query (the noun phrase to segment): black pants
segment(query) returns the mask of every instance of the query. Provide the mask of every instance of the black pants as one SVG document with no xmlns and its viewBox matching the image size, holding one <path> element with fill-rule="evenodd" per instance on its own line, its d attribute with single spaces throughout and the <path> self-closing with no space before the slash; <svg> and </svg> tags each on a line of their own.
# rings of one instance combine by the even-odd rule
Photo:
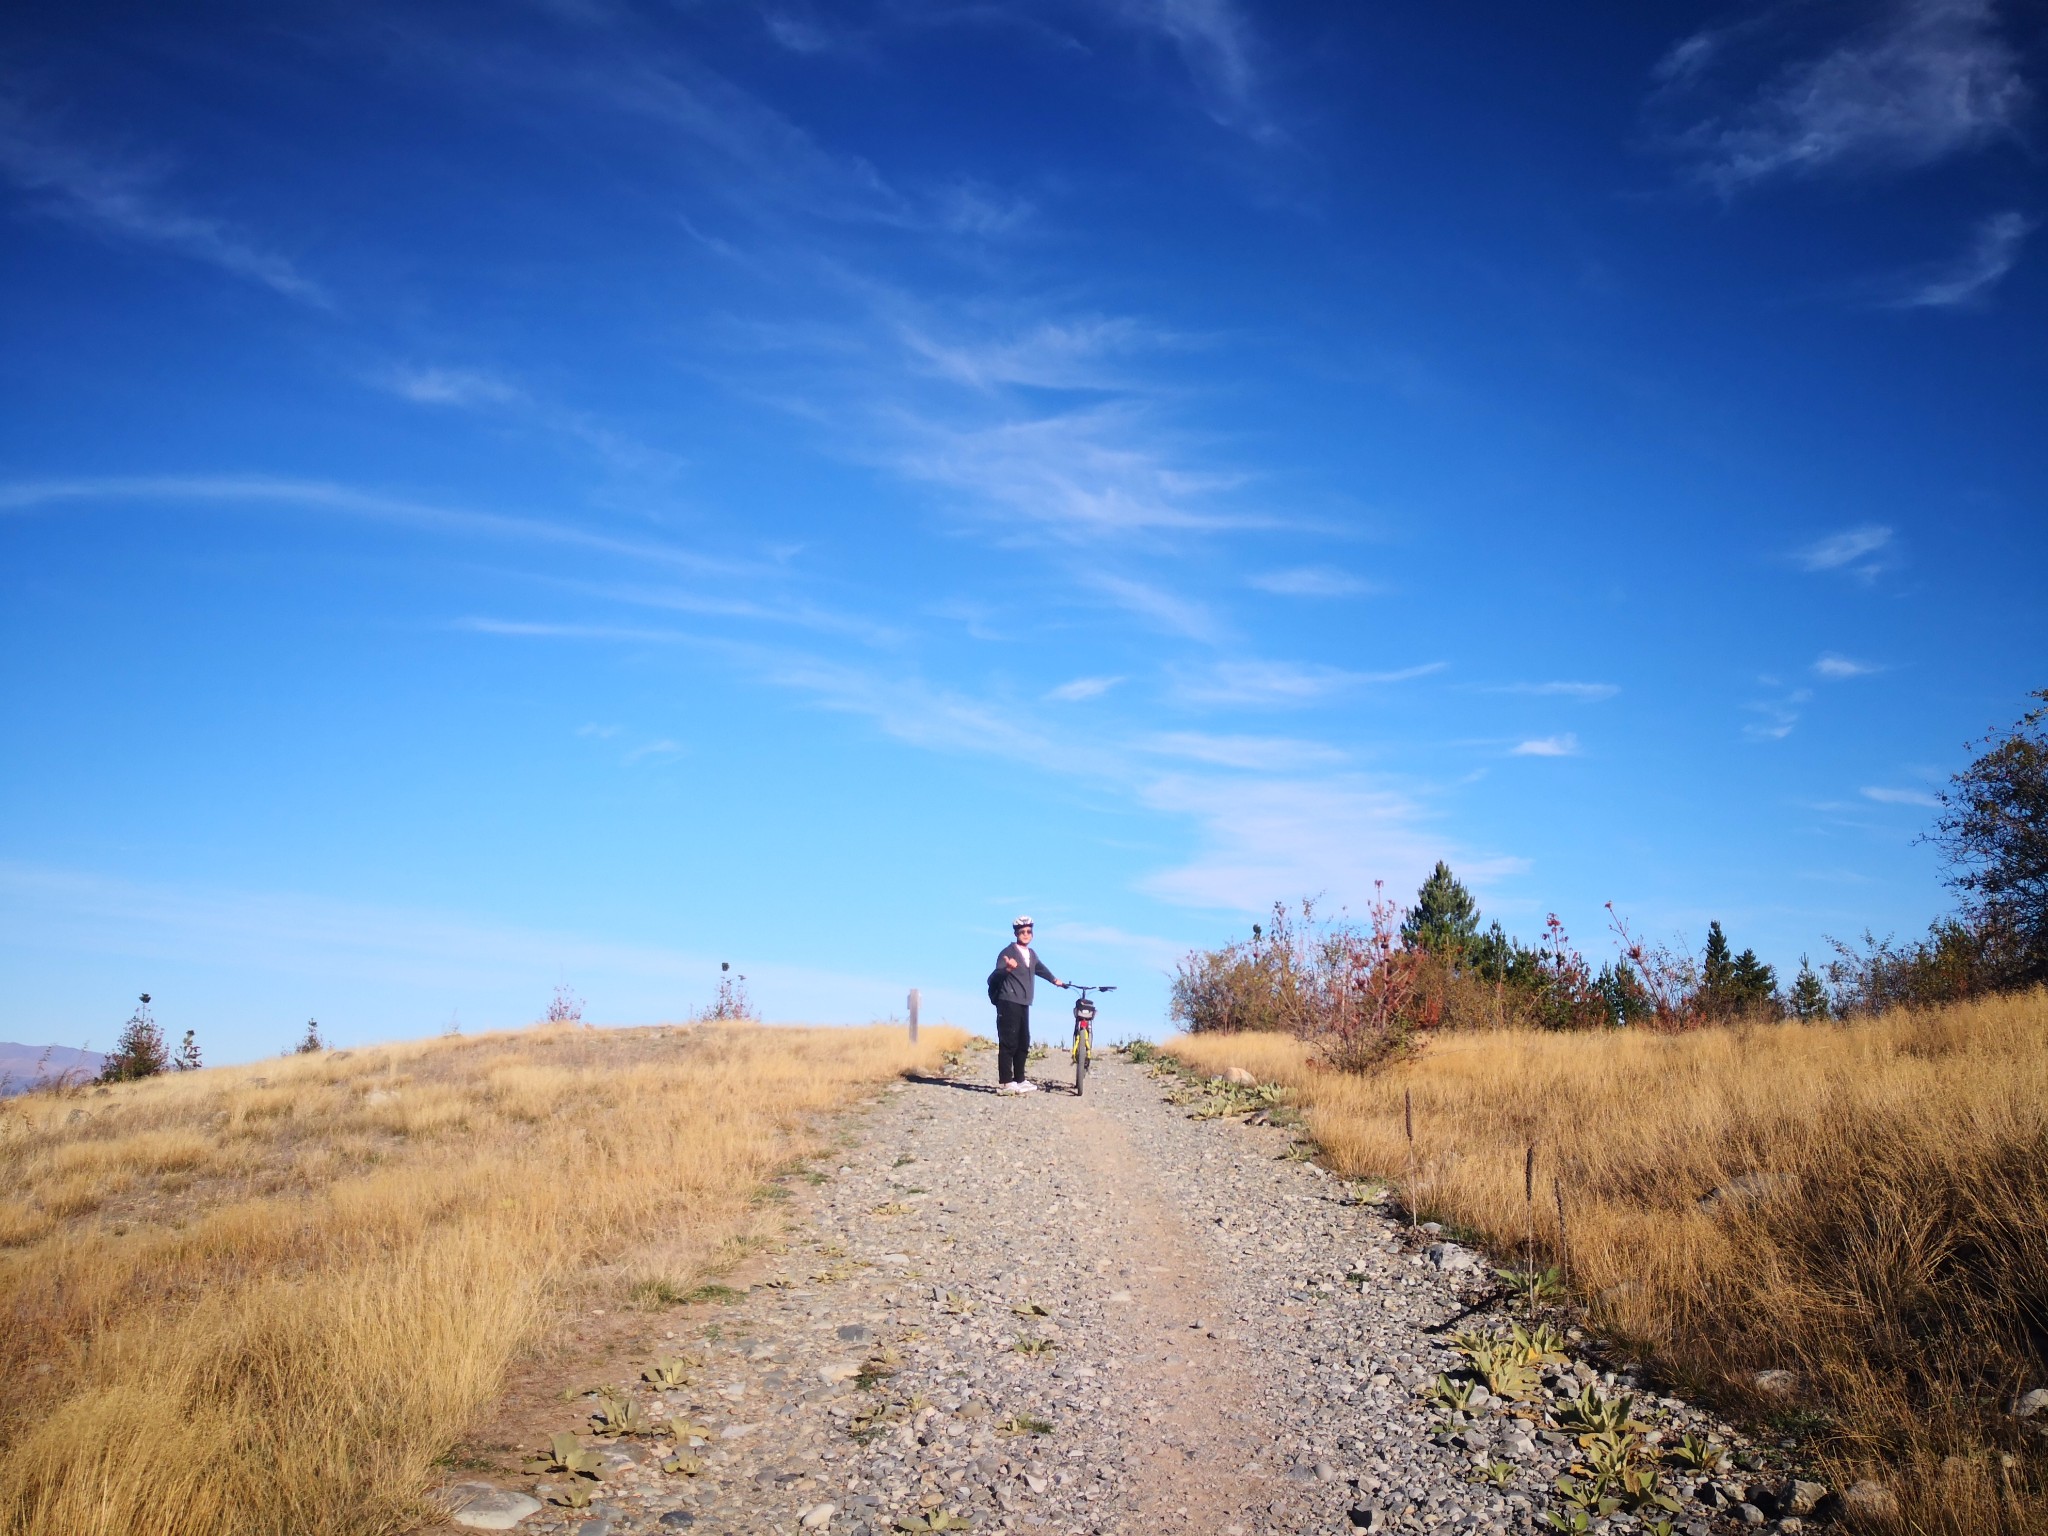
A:
<svg viewBox="0 0 2048 1536">
<path fill-rule="evenodd" d="M 996 1004 L 997 1021 L 999 1082 L 1004 1083 L 1024 1081 L 1030 1048 L 1029 1004 L 1000 1001 Z"/>
</svg>

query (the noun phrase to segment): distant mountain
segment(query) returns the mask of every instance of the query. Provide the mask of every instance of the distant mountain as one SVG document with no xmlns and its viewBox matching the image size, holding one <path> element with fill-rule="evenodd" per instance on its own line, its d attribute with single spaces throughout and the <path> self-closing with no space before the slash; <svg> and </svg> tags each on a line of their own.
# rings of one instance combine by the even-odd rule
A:
<svg viewBox="0 0 2048 1536">
<path fill-rule="evenodd" d="M 40 1075 L 52 1078 L 68 1073 L 76 1080 L 94 1077 L 99 1073 L 106 1058 L 102 1053 L 60 1046 L 32 1046 L 0 1041 L 0 1096 L 18 1093 L 34 1086 Z"/>
</svg>

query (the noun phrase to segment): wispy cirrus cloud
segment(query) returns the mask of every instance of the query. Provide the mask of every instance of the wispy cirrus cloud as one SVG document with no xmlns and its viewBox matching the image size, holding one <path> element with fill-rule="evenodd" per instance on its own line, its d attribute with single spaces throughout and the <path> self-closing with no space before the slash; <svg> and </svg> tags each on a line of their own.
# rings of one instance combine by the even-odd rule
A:
<svg viewBox="0 0 2048 1536">
<path fill-rule="evenodd" d="M 1179 596 L 1155 584 L 1096 571 L 1085 576 L 1085 583 L 1118 607 L 1138 617 L 1150 627 L 1167 634 L 1205 642 L 1217 641 L 1227 632 L 1205 604 Z"/>
<path fill-rule="evenodd" d="M 13 97 L 0 92 L 0 174 L 30 195 L 44 212 L 109 238 L 170 251 L 303 304 L 327 309 L 333 302 L 323 286 L 303 274 L 288 257 L 263 245 L 227 221 L 192 210 L 169 192 L 169 173 L 163 162 L 138 160 L 69 140 Z"/>
<path fill-rule="evenodd" d="M 1126 680 L 1120 676 L 1085 676 L 1070 680 L 1049 690 L 1045 697 L 1052 702 L 1082 702 L 1102 696 Z"/>
<path fill-rule="evenodd" d="M 370 383 L 407 401 L 427 407 L 497 413 L 568 440 L 591 452 L 615 472 L 668 480 L 684 466 L 682 457 L 637 441 L 588 414 L 544 401 L 505 374 L 484 370 L 407 364 L 396 366 L 371 376 Z"/>
<path fill-rule="evenodd" d="M 1512 747 L 1510 755 L 1555 758 L 1579 755 L 1581 749 L 1575 733 L 1566 732 L 1561 734 L 1525 740 Z"/>
<path fill-rule="evenodd" d="M 1665 106 L 1680 107 L 1727 73 L 1748 70 L 1753 78 L 1739 103 L 1697 119 L 1675 137 L 1700 181 L 1727 195 L 1780 176 L 1907 170 L 1934 163 L 2017 134 L 2032 93 L 2021 75 L 2019 54 L 2001 35 L 1994 0 L 1890 0 L 1873 20 L 1815 53 L 1786 66 L 1773 59 L 1784 40 L 1775 25 L 1759 21 L 1689 36 L 1670 50 L 1656 72 Z"/>
<path fill-rule="evenodd" d="M 1955 309 L 1979 306 L 2016 265 L 2035 223 L 2016 211 L 2007 211 L 1989 217 L 1977 226 L 1965 251 L 1954 260 L 1913 277 L 1884 306 L 1895 309 Z"/>
<path fill-rule="evenodd" d="M 1820 677 L 1830 680 L 1840 680 L 1876 674 L 1886 669 L 1876 664 L 1861 661 L 1833 652 L 1827 652 L 1818 657 L 1811 668 Z"/>
<path fill-rule="evenodd" d="M 1862 788 L 1860 792 L 1865 798 L 1877 803 L 1889 805 L 1901 805 L 1928 808 L 1938 808 L 1941 802 L 1937 796 L 1925 790 L 1872 786 Z"/>
<path fill-rule="evenodd" d="M 1325 743 L 1294 738 L 1247 735 L 1225 735 L 1186 731 L 1161 733 L 1139 740 L 1138 749 L 1156 755 L 1230 768 L 1268 772 L 1295 772 L 1311 768 L 1325 768 L 1345 762 L 1347 754 Z"/>
<path fill-rule="evenodd" d="M 1815 573 L 1842 571 L 1864 581 L 1872 580 L 1896 559 L 1893 529 L 1885 525 L 1863 524 L 1828 535 L 1791 552 L 1791 560 L 1800 569 Z"/>
<path fill-rule="evenodd" d="M 1199 673 L 1182 676 L 1175 691 L 1186 702 L 1209 705 L 1293 706 L 1313 704 L 1370 685 L 1406 682 L 1441 672 L 1448 664 L 1437 662 L 1388 671 L 1361 672 L 1317 664 L 1259 661 L 1222 662 Z"/>
<path fill-rule="evenodd" d="M 1263 103 L 1256 60 L 1257 42 L 1245 14 L 1229 0 L 1116 0 L 1106 13 L 1135 29 L 1164 36 L 1175 46 L 1212 120 L 1242 132 L 1259 143 L 1276 144 L 1285 139 Z"/>
<path fill-rule="evenodd" d="M 1793 689 L 1779 697 L 1752 702 L 1744 706 L 1744 710 L 1757 718 L 1743 724 L 1742 733 L 1746 739 L 1760 741 L 1776 741 L 1788 737 L 1796 727 L 1803 714 L 1803 708 L 1812 698 L 1811 689 Z"/>
<path fill-rule="evenodd" d="M 256 475 L 103 477 L 0 482 L 0 512 L 24 513 L 69 503 L 131 503 L 211 504 L 271 510 L 293 510 L 388 523 L 434 533 L 556 545 L 714 575 L 735 576 L 764 573 L 768 568 L 709 556 L 679 546 L 619 536 L 558 521 L 445 506 L 324 481 Z"/>
<path fill-rule="evenodd" d="M 1280 596 L 1319 598 L 1332 598 L 1364 594 L 1377 590 L 1375 585 L 1351 573 L 1329 566 L 1316 565 L 1289 568 L 1254 574 L 1246 579 L 1253 588 Z"/>
</svg>

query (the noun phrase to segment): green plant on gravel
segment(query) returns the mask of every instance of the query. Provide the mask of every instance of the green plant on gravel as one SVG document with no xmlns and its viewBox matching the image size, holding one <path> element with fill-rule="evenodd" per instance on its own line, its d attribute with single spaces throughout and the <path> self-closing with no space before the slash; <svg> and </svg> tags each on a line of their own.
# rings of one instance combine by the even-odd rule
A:
<svg viewBox="0 0 2048 1536">
<path fill-rule="evenodd" d="M 657 1466 L 663 1473 L 692 1477 L 700 1475 L 705 1471 L 705 1463 L 687 1450 L 678 1448 L 659 1460 Z"/>
<path fill-rule="evenodd" d="M 743 1299 L 745 1292 L 720 1283 L 706 1283 L 695 1288 L 681 1298 L 685 1304 L 708 1303 L 729 1304 Z"/>
<path fill-rule="evenodd" d="M 1515 1475 L 1516 1470 L 1512 1463 L 1500 1460 L 1492 1460 L 1483 1470 L 1483 1477 L 1497 1489 L 1504 1490 L 1509 1487 Z"/>
<path fill-rule="evenodd" d="M 899 1405 L 883 1400 L 856 1412 L 848 1424 L 848 1433 L 854 1440 L 864 1443 L 877 1437 L 885 1430 L 901 1420 L 903 1416 Z"/>
<path fill-rule="evenodd" d="M 1539 1306 L 1546 1302 L 1559 1299 L 1563 1293 L 1561 1278 L 1557 1268 L 1521 1270 L 1509 1268 L 1496 1270 L 1496 1278 L 1521 1300 L 1526 1310 L 1532 1317 Z"/>
<path fill-rule="evenodd" d="M 1725 1460 L 1725 1452 L 1719 1444 L 1695 1432 L 1687 1432 L 1678 1443 L 1666 1448 L 1662 1454 L 1665 1461 L 1697 1472 L 1710 1473 L 1719 1468 Z"/>
<path fill-rule="evenodd" d="M 1054 1426 L 1050 1421 L 1022 1415 L 1017 1415 L 1007 1419 L 997 1426 L 997 1434 L 1008 1437 L 1029 1436 L 1044 1436 L 1052 1433 Z"/>
<path fill-rule="evenodd" d="M 598 1407 L 592 1418 L 592 1431 L 605 1439 L 623 1436 L 644 1436 L 660 1433 L 660 1427 L 646 1412 L 642 1406 L 624 1394 L 607 1390 L 600 1398 Z"/>
<path fill-rule="evenodd" d="M 1012 1307 L 1013 1314 L 1022 1318 L 1047 1317 L 1051 1315 L 1049 1309 L 1037 1302 L 1025 1302 Z"/>
<path fill-rule="evenodd" d="M 1055 1341 L 1049 1338 L 1041 1338 L 1019 1337 L 1013 1347 L 1016 1352 L 1028 1356 L 1041 1357 L 1049 1354 L 1057 1348 Z"/>
<path fill-rule="evenodd" d="M 872 1391 L 894 1374 L 894 1368 L 901 1363 L 900 1356 L 890 1349 L 884 1348 L 877 1351 L 864 1361 L 854 1379 L 854 1385 L 861 1391 Z"/>
<path fill-rule="evenodd" d="M 899 1518 L 894 1522 L 896 1531 L 909 1533 L 958 1531 L 970 1529 L 973 1524 L 972 1518 L 946 1509 L 937 1509 L 923 1515 L 916 1515 Z"/>
<path fill-rule="evenodd" d="M 1565 1338 L 1548 1323 L 1539 1323 L 1531 1330 L 1526 1330 L 1519 1323 L 1511 1323 L 1511 1340 L 1524 1364 L 1535 1366 L 1564 1361 Z"/>
<path fill-rule="evenodd" d="M 699 1442 L 708 1443 L 715 1438 L 715 1432 L 710 1427 L 686 1418 L 669 1421 L 668 1431 L 679 1447 Z"/>
<path fill-rule="evenodd" d="M 948 1315 L 962 1317 L 971 1315 L 977 1308 L 977 1304 L 970 1299 L 949 1291 L 945 1295 L 943 1309 Z"/>
<path fill-rule="evenodd" d="M 585 1483 L 571 1483 L 548 1489 L 544 1496 L 546 1503 L 572 1509 L 588 1508 L 592 1501 L 592 1490 Z"/>
<path fill-rule="evenodd" d="M 1135 1039 L 1124 1043 L 1114 1048 L 1125 1053 L 1130 1061 L 1135 1065 L 1145 1065 L 1153 1061 L 1159 1054 L 1157 1047 L 1149 1040 Z"/>
<path fill-rule="evenodd" d="M 1577 1518 L 1574 1524 L 1554 1526 L 1558 1530 L 1583 1531 L 1589 1529 L 1591 1520 L 1603 1520 L 1620 1509 L 1620 1500 L 1604 1493 L 1591 1479 L 1576 1479 L 1568 1475 L 1558 1477 L 1555 1487 L 1557 1492 Z"/>
<path fill-rule="evenodd" d="M 1525 1361 L 1526 1346 L 1513 1340 L 1499 1340 L 1474 1332 L 1462 1332 L 1453 1338 L 1453 1348 L 1466 1358 L 1472 1370 L 1480 1376 L 1495 1396 L 1511 1400 L 1527 1396 L 1536 1386 L 1535 1373 Z"/>
<path fill-rule="evenodd" d="M 1648 1429 L 1649 1425 L 1633 1417 L 1634 1401 L 1632 1397 L 1608 1398 L 1588 1383 L 1576 1397 L 1567 1401 L 1557 1412 L 1559 1427 L 1579 1436 L 1581 1444 L 1588 1443 L 1590 1437 L 1602 1434 L 1640 1434 Z"/>
<path fill-rule="evenodd" d="M 1461 1380 L 1455 1381 L 1445 1375 L 1440 1375 L 1422 1392 L 1425 1400 L 1439 1405 L 1455 1413 L 1471 1413 L 1471 1401 L 1476 1389 L 1476 1383 Z"/>
<path fill-rule="evenodd" d="M 675 1357 L 660 1357 L 641 1372 L 641 1380 L 663 1390 L 681 1388 L 687 1384 L 687 1360 Z"/>
<path fill-rule="evenodd" d="M 581 1446 L 573 1434 L 564 1432 L 552 1435 L 548 1446 L 525 1464 L 524 1470 L 530 1473 L 547 1474 L 563 1474 L 595 1481 L 602 1478 L 603 1464 L 598 1454 Z"/>
</svg>

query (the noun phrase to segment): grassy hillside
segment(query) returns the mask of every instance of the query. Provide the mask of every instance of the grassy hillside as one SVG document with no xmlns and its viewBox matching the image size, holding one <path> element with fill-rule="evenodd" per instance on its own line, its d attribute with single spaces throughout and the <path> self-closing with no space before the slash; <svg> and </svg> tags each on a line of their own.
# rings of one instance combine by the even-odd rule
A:
<svg viewBox="0 0 2048 1536">
<path fill-rule="evenodd" d="M 813 1117 L 965 1042 L 959 1031 L 930 1029 L 914 1051 L 900 1028 L 801 1030 L 711 1027 L 601 1032 L 571 1027 L 296 1057 L 67 1095 L 35 1094 L 0 1105 L 0 1376 L 0 1532 L 163 1536 L 231 1532 L 356 1533 L 402 1529 L 419 1518 L 433 1463 L 496 1392 L 509 1362 L 572 1297 L 660 1282 L 685 1290 L 746 1232 L 760 1181 L 810 1150 Z"/>
<path fill-rule="evenodd" d="M 1512 1031 L 1439 1037 L 1417 1058 L 1370 1077 L 1319 1070 L 1310 1047 L 1287 1035 L 1182 1036 L 1167 1049 L 1208 1073 L 1238 1066 L 1291 1088 L 1336 1170 L 1393 1181 L 1422 1213 L 1480 1234 L 1499 1255 L 1518 1257 L 1532 1236 L 1539 1263 L 1560 1262 L 1557 1191 L 1564 1197 L 1572 1285 L 1609 1330 L 1681 1380 L 1817 1436 L 1839 1479 L 1877 1473 L 1900 1497 L 1907 1529 L 1967 1536 L 2048 1531 L 2041 1439 L 2008 1413 L 2017 1395 L 2048 1384 L 2048 993 L 2039 992 L 1843 1024 L 1561 1034 Z M 1796 1373 L 1789 1397 L 1764 1391 L 1755 1379 L 1765 1369 Z M 1525 1204 L 1525 1156 L 1537 1147 L 1536 1200 Z M 1413 1101 L 1414 1142 L 1404 1135 L 1404 1101 Z"/>
</svg>

